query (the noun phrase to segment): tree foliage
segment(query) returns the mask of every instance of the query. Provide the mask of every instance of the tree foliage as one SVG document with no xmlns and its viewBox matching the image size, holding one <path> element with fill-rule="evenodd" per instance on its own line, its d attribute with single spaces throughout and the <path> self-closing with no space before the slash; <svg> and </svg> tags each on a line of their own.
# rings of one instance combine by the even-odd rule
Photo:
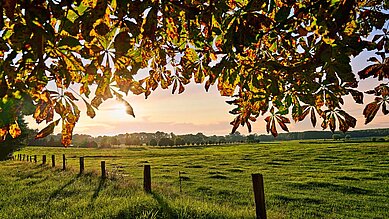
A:
<svg viewBox="0 0 389 219">
<path fill-rule="evenodd" d="M 0 143 L 0 149 L 1 147 L 0 154 L 0 161 L 9 159 L 12 157 L 12 153 L 20 149 L 28 144 L 28 140 L 31 135 L 33 131 L 28 128 L 27 125 L 22 116 L 20 116 L 17 121 L 18 126 L 20 129 L 20 135 L 16 138 L 10 134 L 11 135 L 6 136 L 5 140 L 1 142 Z"/>
<path fill-rule="evenodd" d="M 137 95 L 144 94 L 146 98 L 157 88 L 171 89 L 173 93 L 182 93 L 191 81 L 204 84 L 206 90 L 215 83 L 221 95 L 233 98 L 228 103 L 236 107 L 230 112 L 237 116 L 231 123 L 234 131 L 241 125 L 246 125 L 251 132 L 251 125 L 260 115 L 269 114 L 266 118 L 268 132 L 277 135 L 277 124 L 287 132 L 288 114 L 297 122 L 309 116 L 313 125 L 321 118 L 321 127 L 334 131 L 337 127 L 344 132 L 356 125 L 356 119 L 341 108 L 344 96 L 351 95 L 357 103 L 363 103 L 363 93 L 357 89 L 359 80 L 351 70 L 350 59 L 365 50 L 376 52 L 368 59 L 373 63 L 358 73 L 360 78 L 376 77 L 380 80 L 388 79 L 388 29 L 388 1 L 322 0 L 309 1 L 277 0 L 264 1 L 258 0 L 169 0 L 165 1 L 147 0 L 142 1 L 108 0 L 43 0 L 29 1 L 8 0 L 1 1 L 0 40 L 0 85 L 1 111 L 0 137 L 4 139 L 7 134 L 16 137 L 21 133 L 17 123 L 18 112 L 29 109 L 38 123 L 46 122 L 48 126 L 38 133 L 37 138 L 49 135 L 57 125 L 62 125 L 62 145 L 70 145 L 74 128 L 81 114 L 76 102 L 81 100 L 86 106 L 86 114 L 93 119 L 102 101 L 115 97 L 126 105 L 128 114 L 135 116 L 133 108 L 123 97 L 129 93 Z M 366 94 L 376 95 L 375 101 L 367 105 L 363 113 L 368 124 L 381 107 L 383 114 L 388 115 L 388 83 L 384 83 Z"/>
</svg>

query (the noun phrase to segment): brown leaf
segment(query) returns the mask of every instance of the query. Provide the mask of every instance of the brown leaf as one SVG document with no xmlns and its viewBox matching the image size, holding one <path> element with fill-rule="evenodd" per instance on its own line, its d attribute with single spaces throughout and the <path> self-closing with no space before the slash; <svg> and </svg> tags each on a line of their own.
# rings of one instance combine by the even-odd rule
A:
<svg viewBox="0 0 389 219">
<path fill-rule="evenodd" d="M 178 82 L 177 81 L 179 80 L 174 80 L 173 84 L 172 93 L 173 95 L 177 87 Z"/>
<path fill-rule="evenodd" d="M 93 109 L 92 105 L 88 103 L 85 99 L 83 99 L 85 104 L 87 108 L 87 114 L 90 118 L 94 118 L 96 114 L 94 109 Z"/>
<path fill-rule="evenodd" d="M 355 90 L 351 90 L 350 88 L 350 94 L 351 92 L 352 96 L 356 103 L 363 104 L 363 93 L 359 91 Z"/>
<path fill-rule="evenodd" d="M 374 118 L 379 109 L 380 105 L 377 101 L 367 104 L 363 112 L 363 114 L 365 117 L 365 125 L 371 122 Z"/>
<path fill-rule="evenodd" d="M 349 127 L 349 126 L 344 119 L 338 116 L 337 119 L 338 117 L 339 125 L 339 130 L 343 132 L 344 133 L 348 131 Z"/>
<path fill-rule="evenodd" d="M 374 64 L 369 66 L 368 66 L 362 70 L 358 72 L 358 76 L 359 75 L 361 79 L 364 79 L 373 76 L 373 77 L 377 77 L 381 78 L 386 73 L 383 70 L 384 64 Z"/>
<path fill-rule="evenodd" d="M 271 125 L 271 132 L 274 137 L 277 137 L 278 135 L 278 133 L 276 129 L 275 121 L 273 118 Z"/>
<path fill-rule="evenodd" d="M 74 97 L 74 95 L 70 92 L 64 92 L 64 95 L 68 97 L 73 101 L 78 101 L 78 99 Z"/>
<path fill-rule="evenodd" d="M 97 109 L 98 109 L 98 108 L 101 104 L 103 102 L 101 96 L 96 96 L 92 99 L 91 104 L 91 105 Z"/>
<path fill-rule="evenodd" d="M 56 113 L 62 115 L 65 111 L 66 110 L 61 101 L 60 101 L 56 102 L 56 103 L 54 108 Z"/>
<path fill-rule="evenodd" d="M 386 106 L 386 102 L 383 102 L 382 107 L 382 111 L 384 115 L 387 115 L 389 112 L 389 111 Z"/>
<path fill-rule="evenodd" d="M 336 123 L 335 116 L 336 115 L 332 114 L 329 119 L 328 123 L 329 123 L 330 130 L 333 132 L 334 132 L 336 128 L 336 124 L 335 121 Z"/>
<path fill-rule="evenodd" d="M 284 131 L 289 132 L 289 131 L 284 121 L 287 121 L 285 120 L 284 120 L 280 117 L 282 116 L 276 116 L 277 121 L 280 126 Z"/>
<path fill-rule="evenodd" d="M 251 133 L 252 129 L 252 127 L 249 121 L 246 122 L 248 128 L 248 132 Z"/>
<path fill-rule="evenodd" d="M 266 128 L 268 134 L 270 131 L 270 124 L 272 119 L 271 118 L 273 117 L 269 116 L 265 118 L 266 124 Z"/>
<path fill-rule="evenodd" d="M 135 115 L 132 107 L 128 102 L 123 99 L 122 101 L 123 101 L 126 107 L 126 113 L 133 116 L 135 119 Z"/>
<path fill-rule="evenodd" d="M 44 137 L 48 136 L 48 135 L 53 133 L 55 126 L 59 124 L 60 119 L 59 119 L 56 121 L 51 123 L 46 127 L 39 132 L 35 137 L 35 139 L 43 138 Z"/>
<path fill-rule="evenodd" d="M 349 126 L 353 128 L 355 128 L 357 120 L 353 117 L 349 115 L 349 114 L 342 110 L 341 109 L 338 113 L 344 117 L 345 121 L 347 124 Z"/>
<path fill-rule="evenodd" d="M 179 88 L 179 94 L 183 93 L 185 89 L 185 88 L 182 83 L 180 83 Z"/>
<path fill-rule="evenodd" d="M 231 132 L 231 133 L 235 133 L 235 132 L 239 126 L 239 125 L 241 121 L 241 117 L 240 115 L 238 116 L 231 122 L 230 123 L 232 126 L 233 124 L 233 128 Z"/>
<path fill-rule="evenodd" d="M 328 126 L 328 124 L 327 120 L 323 120 L 322 125 L 321 123 L 321 127 L 323 128 L 324 131 Z"/>
<path fill-rule="evenodd" d="M 304 106 L 302 107 L 303 113 L 299 116 L 298 117 L 298 121 L 303 121 L 308 114 L 309 112 L 310 111 L 308 106 Z"/>
<path fill-rule="evenodd" d="M 311 122 L 314 128 L 316 125 L 317 121 L 316 116 L 314 110 L 314 108 L 311 108 Z"/>
</svg>

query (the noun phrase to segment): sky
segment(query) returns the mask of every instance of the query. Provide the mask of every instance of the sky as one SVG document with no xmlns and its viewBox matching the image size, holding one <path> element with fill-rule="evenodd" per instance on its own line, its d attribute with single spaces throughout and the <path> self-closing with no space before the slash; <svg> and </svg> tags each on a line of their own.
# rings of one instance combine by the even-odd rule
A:
<svg viewBox="0 0 389 219">
<path fill-rule="evenodd" d="M 124 104 L 114 99 L 106 100 L 96 111 L 96 116 L 92 119 L 87 116 L 85 106 L 80 100 L 81 117 L 74 130 L 74 133 L 81 134 L 88 134 L 94 136 L 113 135 L 137 132 L 152 132 L 161 131 L 169 133 L 182 134 L 194 133 L 195 134 L 200 132 L 206 135 L 226 135 L 230 133 L 232 127 L 229 123 L 234 119 L 234 116 L 228 113 L 234 107 L 224 102 L 230 98 L 220 96 L 215 85 L 206 92 L 203 84 L 189 83 L 185 88 L 185 92 L 181 94 L 171 94 L 171 88 L 164 90 L 159 88 L 155 91 L 146 99 L 141 95 L 130 95 L 124 98 L 134 107 L 135 118 L 127 114 Z M 356 104 L 351 97 L 346 97 L 343 108 L 351 115 L 357 119 L 357 125 L 355 129 L 389 128 L 389 116 L 384 116 L 380 110 L 373 121 L 367 125 L 364 125 L 364 118 L 362 113 L 365 105 L 374 99 L 369 95 L 365 95 L 364 104 Z M 317 126 L 313 128 L 308 118 L 304 122 L 295 123 L 291 118 L 291 124 L 288 125 L 290 131 L 323 130 L 320 126 L 321 122 L 319 119 Z M 368 54 L 364 54 L 352 59 L 353 72 L 355 73 L 362 69 L 367 65 L 366 58 Z M 255 123 L 252 124 L 252 133 L 262 134 L 266 134 L 266 128 L 264 120 L 265 116 L 260 116 Z M 375 79 L 368 79 L 360 82 L 359 89 L 365 91 L 373 88 L 380 83 Z M 28 117 L 29 128 L 42 129 L 47 125 L 43 123 L 37 126 L 32 117 Z M 241 127 L 237 130 L 243 134 L 249 134 L 246 127 Z M 60 126 L 55 129 L 55 133 L 59 133 L 61 129 Z M 279 127 L 278 132 L 283 132 Z"/>
</svg>

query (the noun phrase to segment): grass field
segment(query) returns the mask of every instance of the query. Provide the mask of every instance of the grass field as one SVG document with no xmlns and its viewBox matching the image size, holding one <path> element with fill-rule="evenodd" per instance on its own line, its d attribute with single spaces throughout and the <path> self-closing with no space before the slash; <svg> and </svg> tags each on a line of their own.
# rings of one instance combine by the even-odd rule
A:
<svg viewBox="0 0 389 219">
<path fill-rule="evenodd" d="M 35 217 L 68 218 L 82 217 L 101 218 L 255 218 L 255 213 L 251 179 L 251 173 L 260 173 L 264 174 L 266 203 L 269 218 L 389 218 L 389 143 L 300 144 L 294 141 L 287 142 L 215 146 L 195 146 L 171 148 L 138 147 L 115 149 L 87 149 L 28 147 L 19 152 L 23 154 L 38 155 L 38 164 L 14 161 L 0 162 L 0 218 L 28 218 L 31 212 Z M 141 191 L 143 167 L 147 163 L 151 165 L 154 193 L 149 196 Z M 101 159 L 106 161 L 108 171 L 116 179 L 103 181 L 98 178 Z M 47 155 L 49 164 L 53 153 L 57 158 L 57 169 L 40 165 L 43 153 Z M 86 175 L 77 176 L 79 156 L 85 156 Z M 60 171 L 62 153 L 67 155 L 67 164 L 73 171 Z M 182 193 L 179 192 L 179 171 L 182 172 Z"/>
</svg>

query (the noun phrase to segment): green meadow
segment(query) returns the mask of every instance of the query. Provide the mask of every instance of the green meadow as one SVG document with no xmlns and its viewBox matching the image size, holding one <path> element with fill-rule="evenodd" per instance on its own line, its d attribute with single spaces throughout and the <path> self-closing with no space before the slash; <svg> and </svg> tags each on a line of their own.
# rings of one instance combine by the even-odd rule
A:
<svg viewBox="0 0 389 219">
<path fill-rule="evenodd" d="M 384 142 L 344 143 L 335 143 L 287 141 L 283 142 L 212 146 L 194 146 L 163 148 L 142 146 L 126 148 L 98 149 L 32 147 L 23 148 L 18 154 L 38 155 L 38 162 L 14 161 L 0 162 L 0 218 L 255 218 L 255 210 L 251 177 L 251 173 L 260 173 L 264 175 L 266 205 L 268 218 L 389 218 L 389 144 Z M 152 181 L 152 194 L 142 192 L 143 174 L 143 167 L 146 163 L 151 165 Z M 108 179 L 104 180 L 100 178 L 100 163 L 102 159 L 106 161 Z M 85 174 L 78 174 L 80 156 L 85 156 Z M 62 154 L 66 154 L 68 171 L 62 171 Z M 51 167 L 51 157 L 54 153 L 56 157 L 56 167 Z M 42 157 L 47 154 L 47 164 L 42 166 Z"/>
</svg>

